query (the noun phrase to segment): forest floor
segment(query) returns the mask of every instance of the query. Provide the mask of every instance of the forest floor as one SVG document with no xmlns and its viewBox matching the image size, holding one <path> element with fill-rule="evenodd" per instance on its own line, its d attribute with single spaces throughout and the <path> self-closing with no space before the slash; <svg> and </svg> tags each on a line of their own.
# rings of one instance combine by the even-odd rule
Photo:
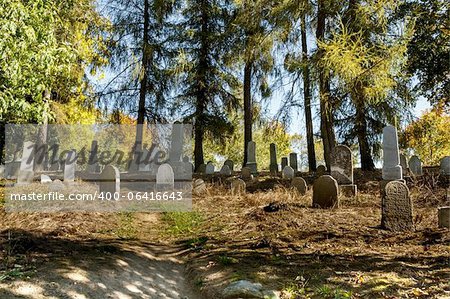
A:
<svg viewBox="0 0 450 299">
<path fill-rule="evenodd" d="M 379 229 L 381 214 L 378 175 L 355 174 L 360 193 L 356 198 L 341 198 L 340 209 L 324 210 L 311 208 L 311 190 L 303 197 L 287 187 L 285 180 L 261 179 L 248 186 L 249 192 L 240 196 L 231 195 L 229 190 L 220 185 L 209 185 L 205 196 L 194 197 L 192 213 L 175 212 L 162 214 L 134 213 L 101 214 L 69 213 L 63 214 L 1 213 L 0 250 L 0 298 L 156 298 L 197 298 L 199 292 L 205 298 L 220 298 L 220 293 L 230 282 L 243 279 L 262 283 L 265 288 L 281 291 L 281 298 L 450 298 L 450 231 L 437 228 L 437 207 L 446 204 L 446 189 L 435 184 L 434 180 L 410 181 L 409 185 L 414 204 L 415 232 L 395 233 Z M 281 209 L 276 212 L 265 212 L 262 208 L 275 201 Z"/>
</svg>

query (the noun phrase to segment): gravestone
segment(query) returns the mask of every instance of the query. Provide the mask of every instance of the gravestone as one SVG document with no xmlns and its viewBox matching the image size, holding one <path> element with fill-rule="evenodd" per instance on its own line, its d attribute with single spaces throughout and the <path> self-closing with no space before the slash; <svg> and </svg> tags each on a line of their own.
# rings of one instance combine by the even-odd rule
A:
<svg viewBox="0 0 450 299">
<path fill-rule="evenodd" d="M 92 173 L 96 173 L 99 168 L 98 155 L 98 142 L 95 140 L 94 139 L 91 143 L 91 147 L 88 162 L 88 171 Z"/>
<path fill-rule="evenodd" d="M 322 176 L 326 174 L 326 167 L 323 165 L 319 165 L 316 170 L 316 174 L 318 178 L 319 177 Z"/>
<path fill-rule="evenodd" d="M 294 169 L 290 166 L 287 166 L 283 169 L 282 174 L 282 178 L 285 179 L 293 179 L 295 177 L 295 173 Z"/>
<path fill-rule="evenodd" d="M 51 178 L 47 175 L 43 174 L 41 174 L 40 178 L 41 184 L 45 184 L 50 183 L 52 182 Z"/>
<path fill-rule="evenodd" d="M 450 176 L 450 156 L 445 156 L 447 157 L 442 158 L 440 162 L 440 173 L 445 176 Z"/>
<path fill-rule="evenodd" d="M 288 167 L 288 158 L 286 157 L 282 157 L 281 160 L 281 167 L 282 171 L 287 165 Z"/>
<path fill-rule="evenodd" d="M 203 164 L 200 164 L 197 170 L 197 173 L 201 174 L 205 174 L 206 170 L 206 164 L 202 163 Z"/>
<path fill-rule="evenodd" d="M 331 166 L 330 164 L 331 172 L 331 176 L 337 180 L 340 189 L 340 193 L 346 196 L 356 196 L 357 192 L 357 187 L 354 183 L 353 174 L 353 162 L 351 149 L 344 145 L 337 145 L 333 150 L 331 154 Z"/>
<path fill-rule="evenodd" d="M 28 142 L 24 142 L 21 162 L 18 174 L 17 180 L 17 184 L 20 185 L 26 185 L 32 183 L 34 175 L 33 166 L 34 168 L 34 150 L 35 144 L 32 142 L 26 141 Z"/>
<path fill-rule="evenodd" d="M 207 190 L 206 184 L 205 184 L 204 180 L 200 179 L 196 179 L 193 184 L 193 192 L 195 195 L 199 195 L 204 194 Z"/>
<path fill-rule="evenodd" d="M 404 154 L 400 154 L 400 164 L 402 168 L 403 174 L 406 174 L 407 173 L 409 168 L 407 159 L 405 155 Z"/>
<path fill-rule="evenodd" d="M 215 173 L 215 167 L 214 165 L 211 161 L 207 163 L 205 169 L 205 173 L 206 175 L 210 175 Z"/>
<path fill-rule="evenodd" d="M 291 188 L 295 188 L 301 195 L 305 195 L 306 192 L 308 188 L 307 189 L 307 184 L 305 180 L 301 177 L 294 177 L 291 182 Z"/>
<path fill-rule="evenodd" d="M 174 172 L 172 168 L 169 164 L 166 163 L 159 166 L 157 171 L 156 178 L 156 191 L 173 191 L 174 187 Z"/>
<path fill-rule="evenodd" d="M 250 141 L 248 142 L 247 157 L 247 162 L 245 166 L 251 169 L 252 174 L 257 174 L 256 152 L 256 144 L 254 141 Z"/>
<path fill-rule="evenodd" d="M 75 179 L 75 175 L 77 159 L 76 151 L 75 150 L 71 150 L 69 151 L 68 151 L 65 158 L 64 169 L 64 182 L 73 182 Z"/>
<path fill-rule="evenodd" d="M 116 193 L 120 193 L 120 173 L 117 167 L 110 165 L 106 165 L 103 169 L 100 175 L 99 184 L 99 189 L 100 193 L 104 193 L 105 194 L 105 198 L 109 198 L 109 196 L 114 199 L 114 194 Z M 109 193 L 110 195 L 106 195 L 106 193 Z"/>
<path fill-rule="evenodd" d="M 419 157 L 415 155 L 411 157 L 411 158 L 409 161 L 409 169 L 411 173 L 415 176 L 419 176 L 423 175 L 422 167 L 422 163 Z"/>
<path fill-rule="evenodd" d="M 230 176 L 232 173 L 228 165 L 223 165 L 223 166 L 220 171 L 220 173 L 221 175 Z"/>
<path fill-rule="evenodd" d="M 387 183 L 382 194 L 382 218 L 381 227 L 388 230 L 395 231 L 410 231 L 414 229 L 413 224 L 413 207 L 408 188 L 405 183 L 398 181 L 392 181 Z"/>
<path fill-rule="evenodd" d="M 237 195 L 245 193 L 246 189 L 246 184 L 244 180 L 238 178 L 234 178 L 236 179 L 231 180 L 231 184 L 230 186 L 232 195 Z"/>
<path fill-rule="evenodd" d="M 450 206 L 445 206 L 447 207 L 442 207 L 438 208 L 438 224 L 439 228 L 445 228 L 450 229 Z"/>
<path fill-rule="evenodd" d="M 299 172 L 298 171 L 298 164 L 297 153 L 290 153 L 289 156 L 289 166 L 293 168 L 295 173 Z"/>
<path fill-rule="evenodd" d="M 351 149 L 344 145 L 339 145 L 334 148 L 331 154 L 331 176 L 336 179 L 339 185 L 353 184 L 353 169 L 352 154 Z"/>
<path fill-rule="evenodd" d="M 273 143 L 271 143 L 270 146 L 270 164 L 269 169 L 271 174 L 273 175 L 277 175 L 278 171 L 278 167 L 276 149 L 276 145 Z"/>
<path fill-rule="evenodd" d="M 251 181 L 253 179 L 252 170 L 248 167 L 243 167 L 241 170 L 241 176 L 242 180 L 247 181 Z"/>
<path fill-rule="evenodd" d="M 234 162 L 232 160 L 228 159 L 224 162 L 224 165 L 227 165 L 231 171 L 232 173 L 234 170 Z"/>
<path fill-rule="evenodd" d="M 400 165 L 400 161 L 399 152 L 397 131 L 395 127 L 391 126 L 386 126 L 383 130 L 383 159 L 382 176 L 383 180 L 389 181 L 394 180 L 403 180 L 402 172 L 402 168 Z"/>
<path fill-rule="evenodd" d="M 339 190 L 337 181 L 333 177 L 329 175 L 324 175 L 315 180 L 313 187 L 313 207 L 326 208 L 339 208 Z"/>
</svg>

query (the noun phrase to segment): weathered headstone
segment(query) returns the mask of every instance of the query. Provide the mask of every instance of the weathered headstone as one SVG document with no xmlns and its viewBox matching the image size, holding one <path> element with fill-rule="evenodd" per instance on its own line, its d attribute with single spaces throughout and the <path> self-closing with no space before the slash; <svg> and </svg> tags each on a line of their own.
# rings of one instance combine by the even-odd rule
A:
<svg viewBox="0 0 450 299">
<path fill-rule="evenodd" d="M 400 161 L 399 152 L 397 131 L 395 127 L 391 126 L 386 126 L 383 130 L 383 161 L 382 176 L 384 180 L 388 181 L 395 180 L 399 180 L 403 179 L 402 172 L 402 168 L 400 165 Z"/>
<path fill-rule="evenodd" d="M 298 170 L 298 164 L 297 153 L 290 153 L 289 156 L 289 166 L 291 166 L 294 170 L 295 174 Z"/>
<path fill-rule="evenodd" d="M 423 175 L 422 167 L 422 163 L 419 157 L 415 155 L 411 157 L 409 161 L 409 168 L 411 173 L 415 176 L 419 176 Z"/>
<path fill-rule="evenodd" d="M 34 166 L 34 150 L 35 144 L 32 142 L 26 141 L 28 142 L 24 142 L 21 162 L 19 170 L 17 179 L 17 183 L 20 185 L 24 185 L 32 183 L 34 174 L 33 168 Z"/>
<path fill-rule="evenodd" d="M 450 229 L 450 206 L 445 206 L 447 207 L 442 207 L 438 208 L 438 224 L 439 228 L 445 228 Z"/>
<path fill-rule="evenodd" d="M 404 154 L 400 154 L 400 164 L 402 168 L 403 173 L 404 175 L 408 172 L 409 168 L 407 159 L 405 155 Z"/>
<path fill-rule="evenodd" d="M 203 164 L 200 164 L 197 170 L 197 173 L 201 174 L 205 174 L 206 170 L 206 164 L 202 163 Z"/>
<path fill-rule="evenodd" d="M 99 184 L 99 189 L 100 193 L 104 193 L 106 199 L 110 197 L 113 198 L 115 193 L 120 193 L 120 173 L 117 167 L 110 165 L 106 165 L 103 169 L 100 175 Z M 106 195 L 108 193 L 111 195 Z"/>
<path fill-rule="evenodd" d="M 344 145 L 339 145 L 334 148 L 331 154 L 331 176 L 336 179 L 339 185 L 353 184 L 353 169 L 352 154 L 351 149 Z"/>
<path fill-rule="evenodd" d="M 291 182 L 291 187 L 296 189 L 301 195 L 304 195 L 308 189 L 306 181 L 301 177 L 294 177 Z"/>
<path fill-rule="evenodd" d="M 388 230 L 395 231 L 409 231 L 414 229 L 413 222 L 413 207 L 408 188 L 405 183 L 398 181 L 392 181 L 387 183 L 382 194 L 382 218 L 381 227 Z"/>
<path fill-rule="evenodd" d="M 256 174 L 257 172 L 256 153 L 256 143 L 253 141 L 249 141 L 248 143 L 247 158 L 247 162 L 245 166 L 251 169 L 252 174 Z"/>
<path fill-rule="evenodd" d="M 64 169 L 64 182 L 73 182 L 75 179 L 75 175 L 77 159 L 76 151 L 75 150 L 71 150 L 69 151 L 68 151 L 65 158 Z"/>
<path fill-rule="evenodd" d="M 156 178 L 156 190 L 159 191 L 172 191 L 174 188 L 174 172 L 172 168 L 169 164 L 166 163 L 159 166 L 157 171 Z"/>
<path fill-rule="evenodd" d="M 313 187 L 313 207 L 326 208 L 339 208 L 339 190 L 337 181 L 333 177 L 329 175 L 324 175 L 315 180 Z"/>
<path fill-rule="evenodd" d="M 230 189 L 231 188 L 232 195 L 236 195 L 240 194 L 245 193 L 246 188 L 246 184 L 244 180 L 237 178 L 236 178 L 231 181 Z"/>
<path fill-rule="evenodd" d="M 241 170 L 241 176 L 242 180 L 247 181 L 251 181 L 253 179 L 252 170 L 248 167 L 243 167 Z"/>
<path fill-rule="evenodd" d="M 286 168 L 285 166 L 282 172 L 282 178 L 287 179 L 291 179 L 295 177 L 295 173 L 294 169 L 290 166 L 286 166 Z"/>
<path fill-rule="evenodd" d="M 234 162 L 232 160 L 228 159 L 224 162 L 224 165 L 227 165 L 231 171 L 232 173 L 234 170 Z"/>
<path fill-rule="evenodd" d="M 288 167 L 288 158 L 286 157 L 282 157 L 281 160 L 281 167 L 282 171 L 287 165 Z"/>
<path fill-rule="evenodd" d="M 193 184 L 193 192 L 195 195 L 199 195 L 204 194 L 207 190 L 207 188 L 205 182 L 201 179 L 196 179 Z"/>
<path fill-rule="evenodd" d="M 43 174 L 41 174 L 40 179 L 41 180 L 41 184 L 45 184 L 50 183 L 52 182 L 51 178 L 47 175 Z"/>
<path fill-rule="evenodd" d="M 210 175 L 215 173 L 215 167 L 214 165 L 211 161 L 207 163 L 206 166 L 205 170 L 205 174 Z"/>
<path fill-rule="evenodd" d="M 223 166 L 220 171 L 220 173 L 221 175 L 230 176 L 232 173 L 228 165 L 223 165 Z"/>
<path fill-rule="evenodd" d="M 316 170 L 316 176 L 319 177 L 325 175 L 326 171 L 326 167 L 323 165 L 319 165 Z"/>
<path fill-rule="evenodd" d="M 450 156 L 445 156 L 447 157 L 442 158 L 440 162 L 440 172 L 441 174 L 446 176 L 450 176 Z"/>
<path fill-rule="evenodd" d="M 278 171 L 278 167 L 276 149 L 276 145 L 273 143 L 271 143 L 270 146 L 270 164 L 269 169 L 271 174 L 273 175 L 277 175 Z"/>
</svg>

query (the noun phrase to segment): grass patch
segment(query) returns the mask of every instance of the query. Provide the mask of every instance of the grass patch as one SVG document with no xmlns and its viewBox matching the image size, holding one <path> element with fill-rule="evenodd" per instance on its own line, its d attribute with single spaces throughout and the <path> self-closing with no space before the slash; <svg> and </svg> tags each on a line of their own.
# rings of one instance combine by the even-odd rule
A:
<svg viewBox="0 0 450 299">
<path fill-rule="evenodd" d="M 135 239 L 136 239 L 137 232 L 136 228 L 134 224 L 134 217 L 133 213 L 128 212 L 124 212 L 119 214 L 120 215 L 119 220 L 119 226 L 116 232 L 116 234 L 119 238 L 128 240 Z"/>
<path fill-rule="evenodd" d="M 170 234 L 176 236 L 188 234 L 192 234 L 197 232 L 200 226 L 203 221 L 203 218 L 201 214 L 197 212 L 166 212 L 162 214 L 162 219 L 167 225 L 166 231 Z"/>
</svg>

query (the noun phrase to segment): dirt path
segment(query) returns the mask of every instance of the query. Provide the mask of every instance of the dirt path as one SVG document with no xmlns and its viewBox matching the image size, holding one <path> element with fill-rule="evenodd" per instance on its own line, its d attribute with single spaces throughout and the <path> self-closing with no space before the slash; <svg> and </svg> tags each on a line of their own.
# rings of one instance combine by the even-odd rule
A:
<svg viewBox="0 0 450 299">
<path fill-rule="evenodd" d="M 37 267 L 35 275 L 28 279 L 18 279 L 11 282 L 0 284 L 0 298 L 74 298 L 78 299 L 91 298 L 115 298 L 119 299 L 140 298 L 201 299 L 187 282 L 184 273 L 184 266 L 177 257 L 181 253 L 180 249 L 149 245 L 131 245 L 115 244 L 88 246 L 84 245 L 80 248 L 70 248 L 71 243 L 60 247 L 60 252 L 47 256 L 46 261 Z M 63 254 L 66 245 L 68 254 Z"/>
</svg>

